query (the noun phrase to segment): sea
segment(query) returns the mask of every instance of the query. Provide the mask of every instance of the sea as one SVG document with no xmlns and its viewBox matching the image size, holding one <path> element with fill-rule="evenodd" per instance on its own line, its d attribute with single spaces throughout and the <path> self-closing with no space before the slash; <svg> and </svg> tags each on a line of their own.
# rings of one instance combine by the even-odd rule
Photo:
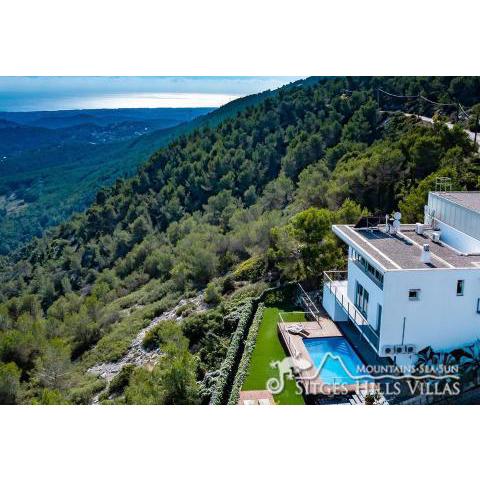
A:
<svg viewBox="0 0 480 480">
<path fill-rule="evenodd" d="M 48 111 L 94 109 L 143 108 L 172 108 L 219 107 L 239 97 L 235 95 L 216 93 L 167 92 L 115 93 L 86 93 L 76 94 L 57 92 L 40 93 L 28 92 L 0 92 L 0 111 L 11 112 Z"/>
</svg>

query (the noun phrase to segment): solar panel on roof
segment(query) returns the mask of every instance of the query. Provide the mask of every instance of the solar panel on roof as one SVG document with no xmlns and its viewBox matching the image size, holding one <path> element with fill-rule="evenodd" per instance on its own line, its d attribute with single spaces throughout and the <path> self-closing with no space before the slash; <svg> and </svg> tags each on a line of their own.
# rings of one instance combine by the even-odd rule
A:
<svg viewBox="0 0 480 480">
<path fill-rule="evenodd" d="M 358 229 L 363 228 L 375 228 L 379 226 L 377 225 L 381 225 L 385 224 L 385 216 L 362 216 L 358 221 L 354 227 L 354 228 Z"/>
</svg>

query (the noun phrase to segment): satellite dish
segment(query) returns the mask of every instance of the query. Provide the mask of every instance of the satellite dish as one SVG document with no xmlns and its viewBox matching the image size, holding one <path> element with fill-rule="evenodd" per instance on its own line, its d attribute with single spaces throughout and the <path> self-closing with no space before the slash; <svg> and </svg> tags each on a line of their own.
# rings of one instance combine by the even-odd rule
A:
<svg viewBox="0 0 480 480">
<path fill-rule="evenodd" d="M 400 212 L 395 212 L 393 216 L 395 220 L 399 220 L 397 221 L 401 220 L 401 218 L 402 216 Z"/>
</svg>

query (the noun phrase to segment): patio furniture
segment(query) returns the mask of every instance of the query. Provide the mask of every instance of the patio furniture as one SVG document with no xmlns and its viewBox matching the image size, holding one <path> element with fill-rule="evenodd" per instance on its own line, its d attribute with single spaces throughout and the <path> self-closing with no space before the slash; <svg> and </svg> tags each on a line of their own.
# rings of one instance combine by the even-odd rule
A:
<svg viewBox="0 0 480 480">
<path fill-rule="evenodd" d="M 299 324 L 295 324 L 288 327 L 287 326 L 287 331 L 292 334 L 300 335 L 304 338 L 308 337 L 310 334 L 303 326 Z"/>
<path fill-rule="evenodd" d="M 310 334 L 307 330 L 304 330 L 300 332 L 297 334 L 303 338 L 307 338 L 311 335 Z"/>
<path fill-rule="evenodd" d="M 290 333 L 298 334 L 299 333 L 303 330 L 303 328 L 302 326 L 298 324 L 295 324 L 287 327 L 287 331 Z"/>
</svg>

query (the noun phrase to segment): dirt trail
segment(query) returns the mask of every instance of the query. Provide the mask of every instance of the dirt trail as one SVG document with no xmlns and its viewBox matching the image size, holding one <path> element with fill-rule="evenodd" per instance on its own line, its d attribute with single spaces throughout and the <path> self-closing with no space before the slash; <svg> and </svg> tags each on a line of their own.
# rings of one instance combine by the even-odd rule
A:
<svg viewBox="0 0 480 480">
<path fill-rule="evenodd" d="M 203 293 L 193 298 L 187 299 L 182 299 L 176 306 L 159 316 L 154 318 L 148 326 L 141 330 L 132 342 L 130 347 L 126 353 L 118 361 L 98 364 L 88 369 L 88 373 L 93 374 L 106 380 L 108 385 L 113 378 L 118 374 L 124 365 L 131 364 L 137 366 L 153 366 L 161 353 L 159 349 L 147 352 L 142 346 L 142 342 L 147 332 L 151 330 L 162 321 L 181 318 L 176 313 L 179 307 L 188 304 L 192 305 L 191 313 L 205 311 L 209 306 L 203 301 Z M 94 396 L 92 403 L 97 404 L 103 391 Z"/>
</svg>

